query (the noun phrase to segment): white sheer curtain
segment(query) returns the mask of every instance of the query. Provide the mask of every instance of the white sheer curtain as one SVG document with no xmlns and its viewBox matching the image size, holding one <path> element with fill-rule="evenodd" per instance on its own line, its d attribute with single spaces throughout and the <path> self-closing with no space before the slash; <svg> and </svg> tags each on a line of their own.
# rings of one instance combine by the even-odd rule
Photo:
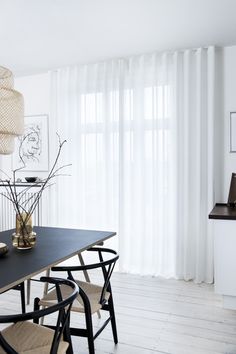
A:
<svg viewBox="0 0 236 354">
<path fill-rule="evenodd" d="M 213 204 L 215 191 L 214 174 L 218 167 L 214 157 L 215 81 L 216 50 L 212 48 L 162 54 L 146 55 L 63 69 L 51 73 L 52 107 L 50 121 L 51 151 L 55 153 L 56 146 L 55 131 L 68 140 L 62 159 L 62 163 L 72 163 L 71 177 L 60 178 L 52 190 L 50 210 L 50 225 L 74 227 L 116 230 L 118 234 L 118 244 L 120 255 L 120 270 L 128 272 L 191 279 L 210 282 L 213 278 L 213 251 L 211 230 L 207 219 L 208 213 Z"/>
</svg>

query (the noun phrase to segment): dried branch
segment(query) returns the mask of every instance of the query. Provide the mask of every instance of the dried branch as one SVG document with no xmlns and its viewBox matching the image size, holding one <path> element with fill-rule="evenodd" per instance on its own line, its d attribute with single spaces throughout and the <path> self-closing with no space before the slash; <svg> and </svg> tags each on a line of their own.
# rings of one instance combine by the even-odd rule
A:
<svg viewBox="0 0 236 354">
<path fill-rule="evenodd" d="M 1 172 L 10 180 L 11 179 L 10 176 L 1 169 L 0 168 L 0 172 Z M 5 182 L 1 179 L 0 178 L 1 182 Z"/>
<path fill-rule="evenodd" d="M 23 165 L 22 167 L 13 170 L 13 183 L 11 183 L 11 179 L 5 172 L 0 170 L 8 179 L 4 180 L 0 179 L 0 183 L 1 182 L 5 188 L 7 194 L 1 194 L 9 200 L 13 205 L 15 211 L 19 218 L 23 228 L 27 234 L 27 224 L 35 210 L 45 189 L 49 187 L 55 183 L 50 183 L 51 180 L 59 176 L 66 176 L 67 174 L 57 173 L 66 167 L 71 166 L 71 164 L 64 165 L 57 168 L 57 164 L 63 147 L 66 142 L 66 140 L 61 141 L 60 137 L 57 133 L 58 141 L 58 145 L 59 145 L 55 160 L 52 167 L 49 172 L 48 176 L 43 180 L 30 185 L 25 188 L 21 191 L 17 193 L 16 174 L 26 166 L 21 152 L 23 142 L 33 133 L 28 133 L 22 140 L 19 149 L 19 157 Z M 22 200 L 32 187 L 41 186 L 38 192 L 32 193 L 34 194 L 23 201 Z M 22 212 L 26 214 L 23 217 Z M 32 201 L 31 205 L 28 204 Z M 28 210 L 26 209 L 29 205 Z"/>
</svg>

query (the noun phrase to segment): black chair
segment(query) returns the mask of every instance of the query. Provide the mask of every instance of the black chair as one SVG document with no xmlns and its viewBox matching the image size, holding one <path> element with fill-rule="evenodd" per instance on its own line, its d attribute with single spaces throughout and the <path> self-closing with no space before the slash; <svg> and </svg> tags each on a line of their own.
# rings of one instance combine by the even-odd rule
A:
<svg viewBox="0 0 236 354">
<path fill-rule="evenodd" d="M 6 291 L 12 290 L 16 290 L 20 291 L 21 301 L 22 314 L 23 313 L 27 312 L 26 311 L 25 296 L 25 287 L 24 282 L 23 282 L 19 284 Z M 5 292 L 1 293 L 2 294 Z"/>
<path fill-rule="evenodd" d="M 79 287 L 79 294 L 73 304 L 71 310 L 73 312 L 84 313 L 85 317 L 86 328 L 74 328 L 70 327 L 70 331 L 71 335 L 86 337 L 88 338 L 89 354 L 95 354 L 94 341 L 110 321 L 112 326 L 113 338 L 116 345 L 118 341 L 115 316 L 112 292 L 110 280 L 115 264 L 119 257 L 115 251 L 110 249 L 98 247 L 95 247 L 88 250 L 90 252 L 97 252 L 100 262 L 93 264 L 78 266 L 61 266 L 53 267 L 52 270 L 57 272 L 66 271 L 68 275 L 68 279 L 75 281 Z M 79 280 L 75 280 L 72 273 L 79 271 L 91 270 L 99 268 L 102 270 L 104 282 L 103 281 L 103 286 L 99 286 L 92 283 L 84 282 Z M 98 333 L 93 334 L 92 315 L 93 314 L 100 310 L 109 311 L 109 316 L 108 318 L 97 332 Z M 35 309 L 37 309 L 41 306 L 46 307 L 50 306 L 55 302 L 56 296 L 55 290 L 52 290 L 40 300 Z M 62 297 L 68 296 L 67 295 L 66 289 L 62 287 Z M 109 256 L 114 255 L 107 260 L 104 260 L 104 254 L 109 254 Z"/>
<path fill-rule="evenodd" d="M 21 301 L 22 314 L 23 313 L 27 312 L 26 311 L 25 296 L 25 289 L 24 282 L 21 283 L 7 290 L 2 292 L 1 294 L 2 294 L 10 290 L 16 290 L 20 291 Z"/>
<path fill-rule="evenodd" d="M 54 305 L 49 308 L 23 314 L 19 314 L 0 316 L 0 323 L 14 323 L 0 331 L 0 353 L 17 354 L 27 352 L 27 354 L 57 354 L 73 353 L 69 329 L 69 315 L 72 304 L 78 294 L 78 286 L 73 281 L 46 277 L 43 277 L 39 280 L 55 285 L 57 299 Z M 58 312 L 56 324 L 53 330 L 38 324 L 39 318 L 40 318 L 56 312 Z M 69 294 L 66 298 L 62 299 L 61 288 L 62 286 L 67 288 Z M 39 299 L 35 299 L 36 304 Z M 29 320 L 33 320 L 33 322 L 29 322 Z"/>
</svg>

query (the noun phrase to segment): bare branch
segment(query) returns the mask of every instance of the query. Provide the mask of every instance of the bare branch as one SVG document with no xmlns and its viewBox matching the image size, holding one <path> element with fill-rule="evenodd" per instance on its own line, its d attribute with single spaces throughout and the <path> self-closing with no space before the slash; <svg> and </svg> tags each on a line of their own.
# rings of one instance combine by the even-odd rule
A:
<svg viewBox="0 0 236 354">
<path fill-rule="evenodd" d="M 37 182 L 28 186 L 19 192 L 17 192 L 16 173 L 21 170 L 26 166 L 22 154 L 22 145 L 24 141 L 33 133 L 28 133 L 22 140 L 19 149 L 19 157 L 23 165 L 22 167 L 13 170 L 13 180 L 11 183 L 11 178 L 4 171 L 0 170 L 8 179 L 4 180 L 0 179 L 0 183 L 1 182 L 5 188 L 6 194 L 1 193 L 4 197 L 8 199 L 13 205 L 14 209 L 20 220 L 25 231 L 28 229 L 26 227 L 29 220 L 36 208 L 45 189 L 51 186 L 56 183 L 50 183 L 51 180 L 57 177 L 62 176 L 69 176 L 69 174 L 59 173 L 63 168 L 71 166 L 71 164 L 64 165 L 57 168 L 57 164 L 63 147 L 66 142 L 66 140 L 61 141 L 59 134 L 57 132 L 58 142 L 58 149 L 55 160 L 52 167 L 49 172 L 48 176 L 43 180 Z M 34 187 L 38 187 L 39 191 L 35 192 L 29 197 L 25 200 L 23 200 L 24 196 Z M 23 218 L 22 212 L 26 213 Z"/>
<path fill-rule="evenodd" d="M 11 177 L 10 176 L 1 169 L 0 168 L 0 172 L 2 172 L 10 181 Z M 1 181 L 3 181 L 2 178 Z"/>
</svg>

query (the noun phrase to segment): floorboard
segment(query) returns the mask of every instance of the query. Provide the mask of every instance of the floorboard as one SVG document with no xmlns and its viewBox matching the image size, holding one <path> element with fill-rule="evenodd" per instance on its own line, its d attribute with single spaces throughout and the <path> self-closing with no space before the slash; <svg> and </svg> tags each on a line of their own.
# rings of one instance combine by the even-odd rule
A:
<svg viewBox="0 0 236 354">
<path fill-rule="evenodd" d="M 117 272 L 113 274 L 112 283 L 117 320 L 119 343 L 116 347 L 113 343 L 110 326 L 107 327 L 95 342 L 96 354 L 151 354 L 155 353 L 166 354 L 211 354 L 215 353 L 236 354 L 236 311 L 222 309 L 222 301 L 220 296 L 215 294 L 212 285 L 204 284 L 199 285 L 192 282 L 177 281 L 172 279 L 168 280 L 161 278 L 122 274 Z M 15 313 L 20 310 L 20 295 L 18 291 L 13 290 L 0 295 L 1 314 Z M 73 338 L 74 353 L 83 354 L 88 353 L 87 344 L 85 338 Z M 32 282 L 31 291 L 31 298 L 42 295 L 42 286 L 36 282 Z M 83 316 L 74 313 L 71 320 L 73 325 L 84 324 Z M 101 322 L 95 313 L 94 318 L 94 329 L 98 329 Z M 91 275 L 93 282 L 99 283 L 101 278 L 96 272 Z M 102 314 L 103 321 L 107 314 Z M 28 310 L 32 308 L 32 300 Z"/>
</svg>

